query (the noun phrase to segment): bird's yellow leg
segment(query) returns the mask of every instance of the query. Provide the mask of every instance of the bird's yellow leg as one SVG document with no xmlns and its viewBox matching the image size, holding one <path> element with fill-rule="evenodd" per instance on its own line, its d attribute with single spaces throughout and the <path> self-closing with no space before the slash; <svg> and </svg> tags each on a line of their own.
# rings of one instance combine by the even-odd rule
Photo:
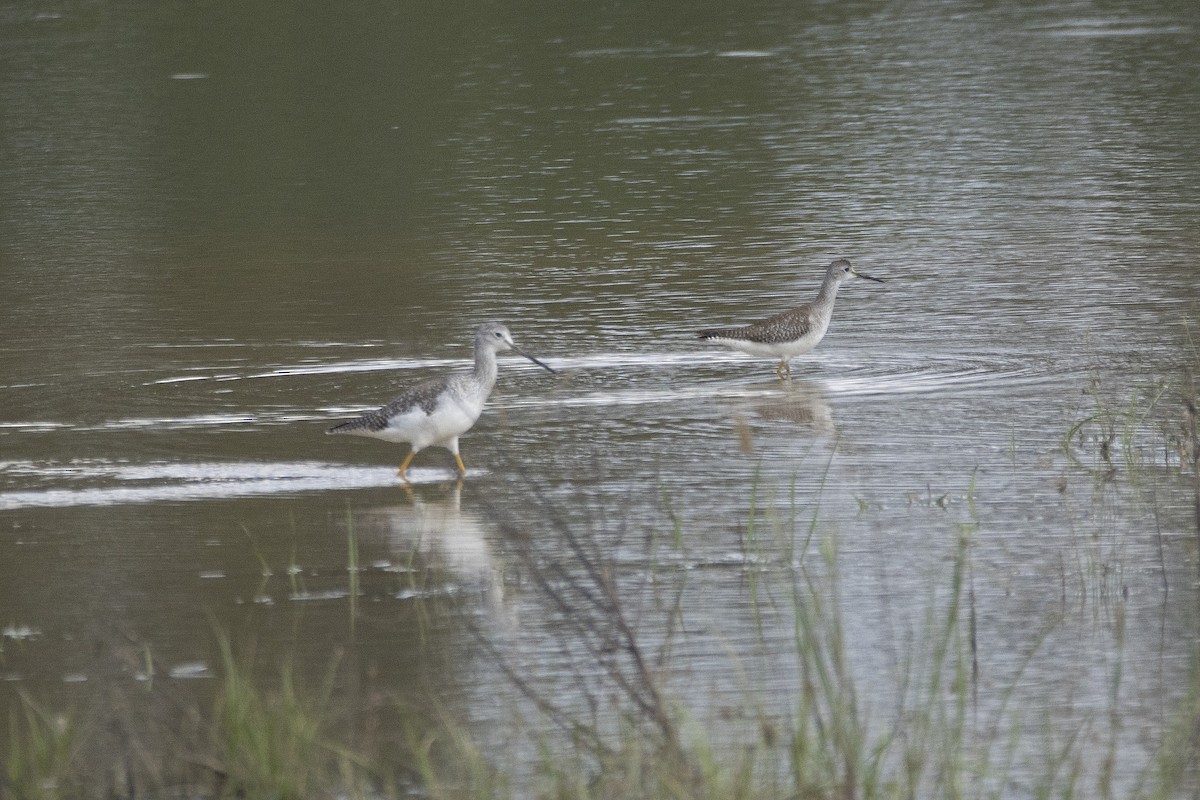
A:
<svg viewBox="0 0 1200 800">
<path fill-rule="evenodd" d="M 411 450 L 410 451 L 400 466 L 397 473 L 398 477 L 407 481 L 406 475 L 406 471 L 412 460 L 415 455 L 415 451 Z"/>
<path fill-rule="evenodd" d="M 455 459 L 460 476 L 465 476 L 467 469 L 463 461 L 457 452 L 453 454 Z"/>
</svg>

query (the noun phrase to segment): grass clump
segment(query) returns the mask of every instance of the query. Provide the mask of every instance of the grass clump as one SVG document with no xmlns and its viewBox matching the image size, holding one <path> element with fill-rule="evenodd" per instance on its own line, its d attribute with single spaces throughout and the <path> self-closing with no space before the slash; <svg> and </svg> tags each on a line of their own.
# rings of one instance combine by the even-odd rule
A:
<svg viewBox="0 0 1200 800">
<path fill-rule="evenodd" d="M 1138 446 L 1170 385 L 1166 380 L 1151 386 L 1130 389 L 1128 401 L 1121 403 L 1108 399 L 1098 377 L 1093 376 L 1085 393 L 1093 399 L 1094 410 L 1071 425 L 1063 437 L 1062 450 L 1072 458 L 1077 450 L 1094 444 L 1097 464 L 1111 470 L 1115 468 L 1114 455 L 1123 465 L 1129 474 L 1136 475 L 1143 462 Z"/>
<path fill-rule="evenodd" d="M 20 712 L 11 716 L 0 798 L 121 798 L 169 796 L 287 800 L 381 798 L 415 795 L 433 800 L 728 800 L 987 800 L 1011 797 L 1159 800 L 1198 795 L 1200 781 L 1200 666 L 1139 781 L 1116 776 L 1122 671 L 1119 657 L 1111 668 L 1110 710 L 1063 724 L 1029 725 L 1013 707 L 1022 677 L 1055 623 L 1040 621 L 1031 646 L 981 703 L 972 555 L 982 527 L 975 514 L 975 484 L 972 476 L 965 513 L 923 618 L 918 611 L 911 640 L 880 669 L 869 671 L 848 624 L 836 537 L 824 535 L 814 503 L 811 519 L 800 520 L 794 489 L 783 502 L 791 511 L 774 517 L 753 498 L 740 560 L 716 568 L 738 570 L 751 623 L 730 660 L 748 676 L 760 667 L 787 672 L 768 694 L 747 677 L 736 709 L 699 718 L 679 690 L 687 678 L 672 658 L 690 631 L 688 593 L 707 591 L 676 527 L 669 537 L 591 537 L 550 510 L 542 511 L 550 529 L 528 537 L 522 525 L 494 512 L 537 613 L 554 637 L 537 654 L 573 680 L 568 699 L 541 684 L 518 649 L 467 617 L 478 647 L 517 693 L 502 753 L 480 743 L 472 728 L 435 699 L 388 693 L 382 701 L 403 722 L 389 747 L 340 723 L 357 712 L 339 690 L 349 666 L 336 659 L 316 687 L 299 680 L 291 663 L 265 673 L 225 635 L 217 635 L 220 668 L 211 701 L 174 754 L 142 738 L 109 759 L 135 765 L 99 791 L 89 781 L 90 760 L 79 756 L 102 726 L 52 714 L 24 695 Z M 175 770 L 136 767 L 156 758 L 176 760 Z M 1124 647 L 1124 611 L 1117 605 L 1117 646 Z M 550 534 L 562 545 L 551 554 L 537 545 Z M 645 548 L 633 558 L 631 539 Z"/>
<path fill-rule="evenodd" d="M 27 800 L 51 800 L 72 795 L 80 789 L 74 769 L 79 729 L 71 715 L 50 712 L 23 690 L 18 692 L 19 706 L 10 715 L 8 731 L 9 735 L 8 755 L 3 764 L 2 782 L 0 786 L 0 798 L 12 797 Z"/>
<path fill-rule="evenodd" d="M 1194 663 L 1191 672 L 1188 692 L 1165 736 L 1154 766 L 1154 781 L 1150 795 L 1162 798 L 1192 796 L 1200 796 L 1200 719 L 1200 663 Z"/>
<path fill-rule="evenodd" d="M 76 714 L 54 713 L 18 688 L 19 705 L 10 713 L 6 752 L 0 756 L 0 800 L 132 800 L 139 797 L 242 798 L 249 800 L 307 800 L 311 798 L 385 798 L 376 788 L 381 770 L 373 742 L 337 729 L 338 715 L 331 711 L 336 663 L 323 684 L 314 689 L 297 680 L 289 663 L 273 674 L 255 671 L 252 658 L 239 657 L 227 636 L 217 635 L 221 668 L 208 709 L 159 685 L 131 687 L 117 678 L 89 691 Z"/>
<path fill-rule="evenodd" d="M 836 537 L 822 535 L 817 520 L 797 522 L 795 511 L 773 522 L 791 530 L 761 531 L 762 518 L 747 524 L 746 546 L 766 550 L 746 553 L 741 568 L 756 633 L 773 669 L 791 662 L 795 670 L 789 693 L 765 696 L 748 687 L 736 717 L 737 732 L 725 728 L 722 716 L 698 721 L 675 692 L 680 686 L 668 656 L 686 630 L 683 596 L 693 573 L 684 561 L 676 572 L 649 553 L 621 562 L 607 555 L 627 543 L 607 541 L 604 551 L 563 524 L 554 530 L 572 557 L 569 563 L 529 549 L 518 554 L 522 570 L 554 615 L 556 632 L 583 644 L 563 651 L 587 653 L 599 682 L 582 688 L 584 711 L 573 711 L 534 682 L 500 647 L 490 652 L 549 726 L 567 735 L 554 742 L 538 724 L 528 736 L 538 741 L 536 779 L 499 795 L 493 776 L 486 785 L 441 785 L 430 795 L 441 800 L 496 796 L 583 800 L 686 798 L 745 798 L 749 800 L 860 800 L 916 798 L 1135 798 L 1163 800 L 1197 793 L 1195 748 L 1200 739 L 1200 708 L 1191 700 L 1178 709 L 1166 740 L 1138 774 L 1122 751 L 1124 607 L 1116 600 L 1107 710 L 1076 709 L 1069 701 L 1044 708 L 1025 706 L 1025 676 L 1062 621 L 1055 617 L 1034 621 L 1023 653 L 1009 654 L 1004 675 L 989 674 L 981 687 L 972 559 L 974 543 L 984 532 L 975 514 L 974 477 L 964 506 L 969 518 L 960 525 L 943 584 L 936 586 L 923 620 L 885 674 L 865 669 L 862 648 L 853 645 L 842 605 Z M 792 633 L 790 660 L 765 639 L 787 625 Z M 652 583 L 642 574 L 646 563 L 656 564 Z M 518 527 L 508 532 L 524 548 Z M 653 541 L 680 542 L 678 535 Z M 754 656 L 740 651 L 734 661 Z"/>
<path fill-rule="evenodd" d="M 235 660 L 228 637 L 220 636 L 219 640 L 224 676 L 215 703 L 212 732 L 214 743 L 212 768 L 219 777 L 220 793 L 224 796 L 278 798 L 282 800 L 300 800 L 327 786 L 328 756 L 323 740 L 324 721 L 327 717 L 330 688 L 328 684 L 313 692 L 299 690 L 291 667 L 284 665 L 276 689 L 264 690 L 253 674 L 252 667 Z"/>
</svg>

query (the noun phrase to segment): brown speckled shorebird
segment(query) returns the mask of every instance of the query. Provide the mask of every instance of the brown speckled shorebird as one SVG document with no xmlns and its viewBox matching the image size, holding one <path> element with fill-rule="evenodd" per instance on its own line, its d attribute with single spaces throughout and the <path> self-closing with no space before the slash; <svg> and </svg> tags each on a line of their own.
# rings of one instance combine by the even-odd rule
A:
<svg viewBox="0 0 1200 800">
<path fill-rule="evenodd" d="M 777 374 L 781 380 L 791 377 L 790 358 L 813 350 L 824 336 L 829 326 L 838 289 L 842 282 L 852 278 L 861 278 L 881 283 L 882 280 L 856 271 L 847 259 L 838 259 L 827 268 L 822 285 L 815 300 L 792 310 L 784 312 L 746 326 L 707 330 L 698 334 L 701 339 L 715 341 L 751 355 L 778 358 Z"/>
<path fill-rule="evenodd" d="M 411 449 L 398 470 L 399 477 L 406 480 L 406 471 L 416 453 L 432 445 L 444 447 L 453 454 L 460 477 L 467 471 L 459 453 L 458 438 L 476 423 L 495 384 L 497 376 L 496 353 L 511 349 L 546 370 L 554 372 L 552 368 L 517 347 L 507 327 L 498 323 L 487 323 L 478 328 L 474 341 L 474 367 L 470 371 L 433 378 L 412 386 L 383 407 L 328 429 L 327 434 L 350 434 L 409 444 Z"/>
</svg>

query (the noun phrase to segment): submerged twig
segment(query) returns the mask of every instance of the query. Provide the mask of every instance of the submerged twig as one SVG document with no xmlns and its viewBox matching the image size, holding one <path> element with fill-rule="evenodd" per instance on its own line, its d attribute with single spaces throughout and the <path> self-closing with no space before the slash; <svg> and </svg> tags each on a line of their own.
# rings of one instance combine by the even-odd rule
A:
<svg viewBox="0 0 1200 800">
<path fill-rule="evenodd" d="M 519 561 L 538 591 L 573 634 L 593 662 L 601 668 L 607 682 L 631 703 L 639 717 L 652 723 L 663 751 L 680 755 L 683 750 L 675 724 L 660 685 L 660 679 L 638 635 L 629 604 L 618 581 L 616 563 L 580 532 L 577 526 L 566 519 L 559 504 L 546 495 L 545 489 L 531 480 L 526 483 L 540 521 L 546 524 L 570 555 L 570 561 L 547 558 L 533 549 L 537 541 L 524 530 L 524 525 L 494 506 L 485 495 L 478 498 L 515 548 Z M 570 731 L 576 739 L 600 756 L 609 751 L 595 730 L 584 730 L 565 712 L 530 684 L 486 636 L 480 635 L 499 666 L 516 688 L 556 725 Z M 519 472 L 519 466 L 509 463 L 508 469 Z"/>
<path fill-rule="evenodd" d="M 1193 485 L 1194 516 L 1196 528 L 1197 542 L 1200 546 L 1200 433 L 1198 433 L 1197 392 L 1193 375 L 1189 373 L 1184 381 L 1189 390 L 1184 399 L 1185 410 L 1183 425 L 1184 440 L 1182 449 L 1184 458 L 1191 463 Z M 1200 571 L 1200 563 L 1197 570 Z"/>
</svg>

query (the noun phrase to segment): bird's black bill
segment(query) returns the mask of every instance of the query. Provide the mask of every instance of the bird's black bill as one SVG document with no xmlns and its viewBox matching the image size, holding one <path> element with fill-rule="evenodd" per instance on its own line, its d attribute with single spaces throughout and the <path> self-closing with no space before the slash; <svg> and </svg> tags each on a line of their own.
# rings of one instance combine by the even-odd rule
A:
<svg viewBox="0 0 1200 800">
<path fill-rule="evenodd" d="M 883 283 L 883 280 L 860 272 L 853 272 L 857 277 L 865 279 L 876 282 Z"/>
<path fill-rule="evenodd" d="M 552 373 L 556 373 L 556 371 L 548 365 L 529 354 L 519 349 L 514 347 L 514 351 L 535 364 Z"/>
</svg>

